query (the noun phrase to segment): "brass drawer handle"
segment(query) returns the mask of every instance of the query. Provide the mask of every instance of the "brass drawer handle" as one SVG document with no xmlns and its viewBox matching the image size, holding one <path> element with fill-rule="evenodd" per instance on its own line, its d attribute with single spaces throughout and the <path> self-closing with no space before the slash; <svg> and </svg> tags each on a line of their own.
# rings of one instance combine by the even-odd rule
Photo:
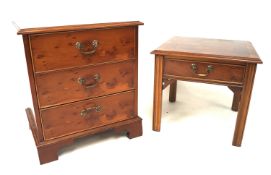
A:
<svg viewBox="0 0 271 175">
<path fill-rule="evenodd" d="M 85 51 L 85 47 L 86 47 L 85 45 L 79 42 L 76 42 L 75 46 L 78 50 L 79 48 L 80 53 L 84 55 L 88 55 L 89 56 L 94 54 L 95 53 L 98 46 L 98 40 L 94 40 L 91 42 L 90 43 L 91 48 L 92 46 L 92 50 L 88 51 Z"/>
<path fill-rule="evenodd" d="M 198 71 L 198 69 L 197 65 L 193 63 L 192 65 L 191 63 L 191 67 L 193 72 L 194 73 L 200 77 L 204 77 L 208 76 L 210 72 L 212 72 L 214 69 L 212 65 L 208 65 L 207 68 L 206 73 L 202 74 L 204 73 L 200 73 L 196 72 Z"/>
<path fill-rule="evenodd" d="M 93 75 L 91 78 L 87 78 L 79 77 L 78 79 L 78 83 L 84 86 L 86 89 L 95 87 L 98 83 L 100 79 L 100 75 L 98 74 Z M 91 79 L 93 80 L 92 83 L 87 83 L 87 79 Z"/>
<path fill-rule="evenodd" d="M 82 117 L 86 117 L 89 113 L 94 112 L 101 112 L 102 111 L 102 107 L 98 105 L 99 106 L 96 106 L 84 109 L 80 112 L 80 114 Z"/>
</svg>

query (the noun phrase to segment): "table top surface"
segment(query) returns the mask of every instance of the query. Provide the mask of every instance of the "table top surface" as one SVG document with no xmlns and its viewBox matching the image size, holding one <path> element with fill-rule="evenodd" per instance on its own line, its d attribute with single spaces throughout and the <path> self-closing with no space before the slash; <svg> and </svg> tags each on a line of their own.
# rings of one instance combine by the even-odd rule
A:
<svg viewBox="0 0 271 175">
<path fill-rule="evenodd" d="M 171 56 L 176 57 L 189 57 L 212 58 L 232 60 L 241 62 L 256 63 L 262 63 L 262 62 L 252 44 L 248 41 L 227 40 L 217 39 L 193 38 L 183 37 L 179 37 L 177 36 L 172 38 L 163 44 L 158 48 L 152 52 L 152 54 L 161 55 Z"/>
</svg>

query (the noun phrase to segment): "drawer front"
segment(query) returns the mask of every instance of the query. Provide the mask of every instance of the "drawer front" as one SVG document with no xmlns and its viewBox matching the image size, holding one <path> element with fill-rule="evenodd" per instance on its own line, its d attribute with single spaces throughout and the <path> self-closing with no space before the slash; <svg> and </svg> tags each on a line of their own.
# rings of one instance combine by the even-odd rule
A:
<svg viewBox="0 0 271 175">
<path fill-rule="evenodd" d="M 41 116 L 43 129 L 45 140 L 51 139 L 67 135 L 102 126 L 129 119 L 134 117 L 134 91 L 130 92 L 126 92 L 105 97 L 98 98 L 90 100 L 83 101 L 51 108 L 41 110 Z"/>
<path fill-rule="evenodd" d="M 185 79 L 185 78 L 197 80 L 205 80 L 214 81 L 218 83 L 231 83 L 242 84 L 244 76 L 245 66 L 236 65 L 222 64 L 215 63 L 201 62 L 186 61 L 178 60 L 173 60 L 167 59 L 169 60 L 165 60 L 164 67 L 164 75 L 167 75 L 178 76 Z"/>
<path fill-rule="evenodd" d="M 39 104 L 41 108 L 46 107 L 53 105 L 66 103 L 94 97 L 129 90 L 134 88 L 135 64 L 135 60 L 131 60 L 118 63 L 111 64 L 107 64 L 96 66 L 89 66 L 84 68 L 78 69 L 73 69 L 61 71 L 57 71 L 48 73 L 40 74 L 36 74 L 37 90 Z"/>
<path fill-rule="evenodd" d="M 32 55 L 35 71 L 38 72 L 65 68 L 76 67 L 84 65 L 88 65 L 114 61 L 131 59 L 135 58 L 135 27 L 126 27 L 124 28 L 110 29 L 90 30 L 74 32 L 62 32 L 49 34 L 37 35 L 31 35 L 30 38 L 31 47 L 32 51 Z"/>
</svg>

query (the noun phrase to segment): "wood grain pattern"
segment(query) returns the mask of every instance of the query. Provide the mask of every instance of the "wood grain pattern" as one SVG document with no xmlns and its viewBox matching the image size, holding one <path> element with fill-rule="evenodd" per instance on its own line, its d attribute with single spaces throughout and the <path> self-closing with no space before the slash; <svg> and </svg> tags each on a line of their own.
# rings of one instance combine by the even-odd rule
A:
<svg viewBox="0 0 271 175">
<path fill-rule="evenodd" d="M 220 82 L 225 82 L 229 83 L 242 84 L 243 82 L 245 68 L 244 66 L 234 65 L 222 64 L 209 62 L 205 62 L 189 61 L 165 59 L 164 72 L 164 76 L 168 76 L 172 75 L 182 77 L 188 77 L 189 79 L 194 78 L 193 80 L 202 80 L 207 81 L 209 80 L 214 81 L 216 80 Z M 207 75 L 209 76 L 202 77 L 193 72 L 192 68 L 191 67 L 192 64 L 196 64 L 197 68 L 198 68 L 197 73 L 206 74 L 207 72 L 207 66 L 211 65 L 213 67 L 213 71 L 212 71 Z"/>
<path fill-rule="evenodd" d="M 36 119 L 35 121 L 35 117 L 31 109 L 29 108 L 27 108 L 25 109 L 27 117 L 29 123 L 29 127 L 31 131 L 36 145 L 38 145 L 39 141 L 40 143 L 42 139 L 40 138 L 39 137 L 38 129 Z"/>
<path fill-rule="evenodd" d="M 143 133 L 142 128 L 142 120 L 140 119 L 141 120 L 137 120 L 134 122 L 129 124 L 123 125 L 120 127 L 114 128 L 114 132 L 117 133 L 121 133 L 125 132 L 128 138 L 131 139 L 141 136 L 142 136 Z"/>
<path fill-rule="evenodd" d="M 156 55 L 155 60 L 155 67 L 154 90 L 154 94 L 153 99 L 154 97 L 153 104 L 153 130 L 156 131 L 160 131 L 161 125 L 161 121 L 162 103 L 162 81 L 163 63 L 163 56 Z"/>
<path fill-rule="evenodd" d="M 31 52 L 29 42 L 29 36 L 27 35 L 23 35 L 23 39 L 25 52 L 25 58 L 26 58 L 28 74 L 31 91 L 33 104 L 35 115 L 36 116 L 32 119 L 36 122 L 37 130 L 37 132 L 36 133 L 38 141 L 42 141 L 44 140 L 42 131 L 42 127 L 40 117 L 40 113 L 38 103 L 38 99 L 36 95 L 37 92 L 36 89 L 35 75 L 33 69 L 33 63 L 31 57 Z"/>
<path fill-rule="evenodd" d="M 176 101 L 177 89 L 177 80 L 175 80 L 170 84 L 169 97 L 169 102 L 175 102 Z"/>
<path fill-rule="evenodd" d="M 62 71 L 58 71 L 42 74 L 36 74 L 37 88 L 37 93 L 39 100 L 39 104 L 41 108 L 45 108 L 53 105 L 57 105 L 95 97 L 129 90 L 135 88 L 135 81 L 134 77 L 136 73 L 135 70 L 135 60 L 134 60 L 111 64 L 107 64 L 93 67 L 94 66 L 90 66 L 82 68 L 71 69 Z M 86 83 L 96 85 L 92 87 L 87 87 L 87 86 L 78 82 L 78 78 L 82 78 L 86 80 Z M 94 75 L 99 75 L 99 80 L 94 80 Z"/>
<path fill-rule="evenodd" d="M 170 56 L 183 57 L 182 59 L 188 57 L 193 57 L 199 60 L 199 62 L 201 58 L 209 58 L 209 61 L 229 61 L 229 60 L 237 62 L 254 63 L 262 63 L 257 53 L 251 43 L 247 41 L 226 40 L 216 39 L 195 38 L 181 37 L 174 37 L 163 44 L 158 48 L 152 52 L 153 54 Z"/>
<path fill-rule="evenodd" d="M 105 131 L 113 131 L 117 134 L 123 134 L 123 133 L 127 134 L 128 131 L 127 130 L 125 127 L 126 125 L 130 126 L 134 124 L 137 125 L 136 123 L 141 122 L 142 122 L 142 120 L 139 116 L 135 116 L 135 117 L 125 120 L 113 123 L 109 125 L 106 125 L 99 127 L 87 130 L 85 130 L 81 132 L 77 132 L 73 134 L 68 135 L 61 137 L 56 138 L 54 139 L 46 140 L 46 142 L 43 142 L 42 145 L 53 144 L 57 142 L 61 142 L 67 140 L 72 140 L 85 137 L 90 135 L 97 134 L 98 134 Z M 121 129 L 122 127 L 122 131 Z M 139 127 L 138 129 L 140 129 Z M 125 135 L 127 136 L 129 135 Z M 119 129 L 121 130 L 118 130 Z"/>
<path fill-rule="evenodd" d="M 172 79 L 163 78 L 162 81 L 162 89 L 164 89 L 169 85 L 171 84 L 176 80 Z"/>
<path fill-rule="evenodd" d="M 235 146 L 241 146 L 242 141 L 245 127 L 247 117 L 251 96 L 254 80 L 255 75 L 256 71 L 256 64 L 248 64 L 246 70 L 246 75 L 245 82 L 241 95 L 241 101 L 240 101 L 238 113 L 236 121 L 234 136 L 232 144 Z"/>
<path fill-rule="evenodd" d="M 73 143 L 75 141 L 71 139 L 67 139 L 65 140 L 61 140 L 63 141 L 56 142 L 49 144 L 41 144 L 37 146 L 38 155 L 39 155 L 40 164 L 43 164 L 57 160 L 58 160 L 58 151 L 64 147 L 68 145 Z"/>
<path fill-rule="evenodd" d="M 40 35 L 31 35 L 30 40 L 31 44 L 34 67 L 36 72 L 41 72 L 66 68 L 76 67 L 86 65 L 93 65 L 101 63 L 118 61 L 122 60 L 135 59 L 135 34 L 135 27 L 122 27 L 124 28 L 111 29 L 89 30 L 74 32 L 68 32 L 56 33 Z M 76 43 L 79 42 L 83 44 L 86 49 L 85 51 L 93 50 L 89 43 L 96 39 L 98 41 L 98 45 L 94 54 L 88 55 L 82 54 L 78 48 L 76 48 Z"/>
<path fill-rule="evenodd" d="M 86 130 L 81 132 L 50 140 L 41 142 L 37 140 L 36 144 L 39 157 L 40 161 L 40 164 L 42 164 L 57 160 L 58 160 L 58 151 L 65 146 L 66 146 L 73 143 L 76 139 L 95 134 L 110 130 L 112 130 L 117 134 L 126 133 L 127 137 L 131 139 L 142 135 L 142 119 L 137 116 L 126 120 L 114 123 L 100 127 L 89 130 Z M 30 108 L 27 108 L 26 111 L 28 119 L 33 118 L 31 119 L 35 118 Z M 31 129 L 34 137 L 35 134 L 35 130 Z"/>
<path fill-rule="evenodd" d="M 144 24 L 135 20 L 135 22 L 126 22 L 52 27 L 26 29 L 22 29 L 17 33 L 23 35 L 27 64 L 35 114 L 32 113 L 30 107 L 26 111 L 30 128 L 34 137 L 41 165 L 58 159 L 58 151 L 63 147 L 74 142 L 75 139 L 106 131 L 111 130 L 117 133 L 126 133 L 129 138 L 137 137 L 142 135 L 142 119 L 138 116 L 137 101 L 138 86 L 137 82 L 138 60 L 138 25 Z"/>
<path fill-rule="evenodd" d="M 153 113 L 153 129 L 159 131 L 161 126 L 161 100 L 162 98 L 161 77 L 165 80 L 181 80 L 215 84 L 228 86 L 234 93 L 234 97 L 231 109 L 238 112 L 233 140 L 232 144 L 235 146 L 241 146 L 250 101 L 254 78 L 256 70 L 256 65 L 262 63 L 255 50 L 250 42 L 242 41 L 218 40 L 195 38 L 174 37 L 152 53 L 154 53 L 156 62 L 155 67 L 155 75 Z M 170 101 L 175 101 L 176 94 L 175 84 L 172 84 L 170 91 Z M 156 58 L 163 58 L 164 62 L 160 60 Z"/>
<path fill-rule="evenodd" d="M 35 34 L 59 32 L 68 31 L 77 31 L 94 29 L 107 28 L 116 28 L 121 27 L 136 26 L 145 24 L 139 21 L 128 21 L 126 22 L 121 22 L 103 23 L 90 24 L 72 25 L 59 26 L 49 27 L 43 27 L 29 28 L 21 29 L 16 33 L 19 34 L 24 34 L 22 35 L 31 34 Z"/>
<path fill-rule="evenodd" d="M 94 128 L 99 127 L 113 123 L 135 117 L 133 108 L 134 104 L 134 91 L 130 92 L 126 92 L 108 96 L 106 97 L 102 97 L 89 100 L 82 101 L 60 106 L 44 109 L 41 110 L 41 115 L 45 140 L 51 139 L 63 136 L 77 132 L 81 132 L 81 131 Z M 89 111 L 85 116 L 81 116 L 81 112 L 89 108 L 97 107 L 98 105 L 102 111 L 98 111 L 93 110 Z"/>
<path fill-rule="evenodd" d="M 234 111 L 238 111 L 241 98 L 242 87 L 234 86 L 228 86 L 229 89 L 234 93 L 232 105 L 231 109 Z"/>
<path fill-rule="evenodd" d="M 135 55 L 134 72 L 134 78 L 133 76 L 135 91 L 134 105 L 135 115 L 138 116 L 138 26 L 135 26 L 135 31 L 134 35 L 135 41 L 134 39 L 135 43 L 134 42 L 135 49 Z M 142 128 L 141 131 L 142 133 Z"/>
</svg>

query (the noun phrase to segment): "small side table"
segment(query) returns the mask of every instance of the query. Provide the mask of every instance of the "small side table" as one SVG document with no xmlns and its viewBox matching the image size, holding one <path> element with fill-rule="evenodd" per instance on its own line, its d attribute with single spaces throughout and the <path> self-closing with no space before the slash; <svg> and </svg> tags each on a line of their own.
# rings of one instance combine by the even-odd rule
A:
<svg viewBox="0 0 271 175">
<path fill-rule="evenodd" d="M 261 64 L 262 62 L 251 43 L 247 41 L 238 41 L 196 38 L 174 37 L 152 52 L 155 56 L 155 69 L 154 92 L 153 117 L 153 131 L 160 131 L 161 121 L 162 97 L 162 90 L 170 85 L 169 101 L 173 103 L 176 99 L 177 80 L 189 81 L 215 84 L 227 86 L 234 94 L 232 106 L 232 111 L 238 111 L 234 135 L 232 144 L 235 146 L 241 146 L 251 95 L 256 68 L 257 64 Z"/>
</svg>

